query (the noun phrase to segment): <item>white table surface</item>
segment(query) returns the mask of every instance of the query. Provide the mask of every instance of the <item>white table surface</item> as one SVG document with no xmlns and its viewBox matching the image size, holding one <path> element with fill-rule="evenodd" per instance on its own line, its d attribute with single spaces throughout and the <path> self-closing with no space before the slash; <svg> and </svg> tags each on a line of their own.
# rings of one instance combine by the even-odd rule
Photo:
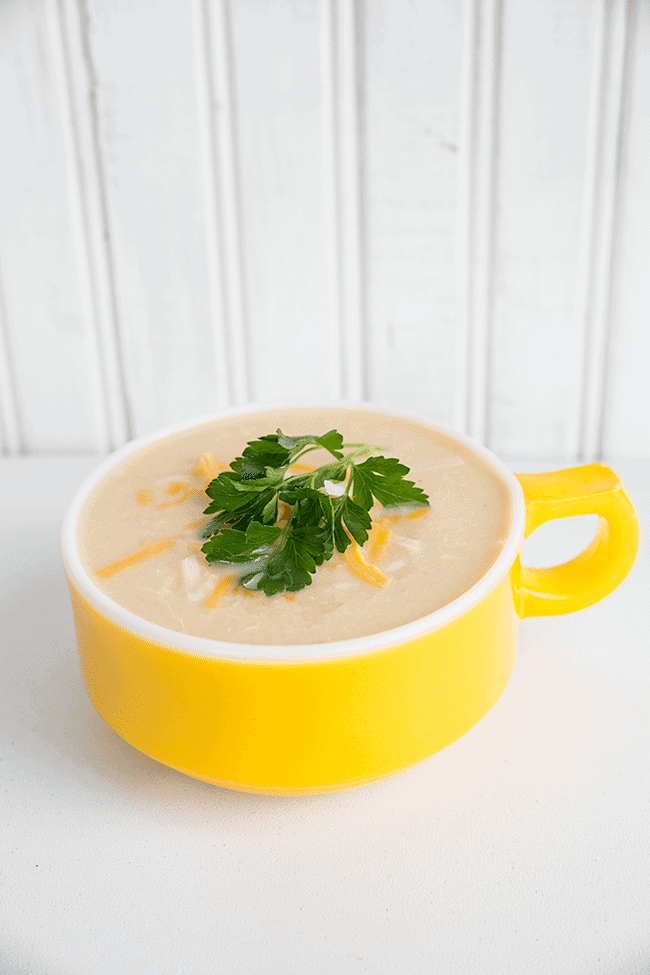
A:
<svg viewBox="0 0 650 975">
<path fill-rule="evenodd" d="M 526 620 L 520 627 L 520 652 L 512 680 L 491 712 L 462 739 L 410 771 L 372 786 L 325 796 L 283 798 L 241 794 L 203 784 L 158 764 L 122 741 L 93 710 L 80 678 L 71 612 L 57 547 L 62 510 L 79 482 L 98 462 L 93 458 L 0 461 L 1 566 L 0 971 L 3 975 L 193 975 L 236 973 L 292 975 L 445 975 L 449 973 L 488 975 L 646 975 L 650 970 L 650 640 L 647 632 L 650 559 L 644 527 L 650 525 L 650 462 L 614 462 L 638 510 L 642 531 L 641 552 L 631 575 L 606 601 L 574 615 Z M 550 533 L 527 558 L 540 564 L 575 554 L 584 525 L 563 545 Z"/>
</svg>

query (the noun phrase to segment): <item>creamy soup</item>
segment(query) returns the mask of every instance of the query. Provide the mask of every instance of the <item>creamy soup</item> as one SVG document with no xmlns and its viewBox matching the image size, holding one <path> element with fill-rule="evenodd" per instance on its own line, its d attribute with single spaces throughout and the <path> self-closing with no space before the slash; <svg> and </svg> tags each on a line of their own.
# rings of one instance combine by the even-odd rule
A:
<svg viewBox="0 0 650 975">
<path fill-rule="evenodd" d="M 482 460 L 451 439 L 411 421 L 336 406 L 331 408 L 283 409 L 224 419 L 167 437 L 126 458 L 94 487 L 81 512 L 78 535 L 80 557 L 91 578 L 111 599 L 138 616 L 175 631 L 221 641 L 255 644 L 316 644 L 368 635 L 406 624 L 439 609 L 472 587 L 496 561 L 509 531 L 511 513 L 507 489 Z M 204 492 L 207 482 L 242 452 L 248 442 L 279 428 L 287 435 L 322 434 L 335 427 L 347 442 L 377 444 L 386 457 L 395 457 L 410 468 L 410 478 L 429 495 L 430 509 L 396 512 L 374 505 L 371 537 L 362 548 L 353 544 L 345 555 L 337 553 L 311 576 L 312 584 L 297 592 L 271 595 L 243 589 L 230 567 L 209 565 L 202 553 L 201 529 L 210 517 L 202 513 L 210 501 Z M 311 452 L 304 460 L 314 467 L 332 460 L 325 450 Z"/>
</svg>

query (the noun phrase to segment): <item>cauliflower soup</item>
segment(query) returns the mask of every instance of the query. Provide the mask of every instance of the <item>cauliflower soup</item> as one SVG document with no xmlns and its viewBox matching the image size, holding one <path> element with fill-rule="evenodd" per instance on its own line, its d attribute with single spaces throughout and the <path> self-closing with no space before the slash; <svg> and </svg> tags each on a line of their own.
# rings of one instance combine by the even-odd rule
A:
<svg viewBox="0 0 650 975">
<path fill-rule="evenodd" d="M 148 444 L 121 461 L 94 486 L 80 513 L 77 545 L 84 567 L 97 586 L 110 598 L 133 614 L 174 631 L 230 643 L 269 645 L 320 644 L 387 631 L 430 614 L 462 595 L 488 571 L 499 555 L 510 528 L 511 514 L 507 487 L 481 458 L 450 436 L 409 419 L 334 404 L 330 407 L 270 409 L 221 419 L 193 427 Z M 429 495 L 430 507 L 412 510 L 372 507 L 370 537 L 362 547 L 355 543 L 319 566 L 305 589 L 271 595 L 242 587 L 231 567 L 208 564 L 201 550 L 205 540 L 200 533 L 210 518 L 203 512 L 210 502 L 204 487 L 242 453 L 248 442 L 279 429 L 286 435 L 322 434 L 335 427 L 347 442 L 377 444 L 385 457 L 394 457 L 411 469 L 407 477 Z M 315 467 L 332 460 L 323 449 L 309 454 L 309 463 Z"/>
</svg>

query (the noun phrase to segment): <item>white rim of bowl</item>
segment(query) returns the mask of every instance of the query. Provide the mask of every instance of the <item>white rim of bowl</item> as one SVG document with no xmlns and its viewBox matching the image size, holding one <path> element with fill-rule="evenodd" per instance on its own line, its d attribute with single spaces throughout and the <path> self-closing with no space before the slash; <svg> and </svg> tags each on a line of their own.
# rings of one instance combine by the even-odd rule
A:
<svg viewBox="0 0 650 975">
<path fill-rule="evenodd" d="M 83 481 L 67 507 L 61 527 L 61 552 L 66 571 L 73 585 L 97 612 L 115 624 L 143 639 L 171 650 L 200 657 L 245 662 L 305 663 L 371 654 L 425 636 L 458 618 L 486 597 L 510 570 L 523 542 L 525 522 L 525 505 L 521 485 L 515 476 L 493 453 L 464 434 L 406 411 L 385 408 L 373 403 L 346 401 L 323 403 L 272 402 L 233 407 L 168 427 L 158 432 L 135 439 L 112 453 Z M 361 411 L 413 422 L 458 442 L 480 457 L 508 487 L 511 501 L 511 521 L 508 536 L 498 557 L 485 574 L 469 589 L 456 599 L 430 614 L 396 628 L 353 639 L 315 644 L 278 645 L 233 643 L 184 634 L 146 620 L 125 609 L 105 594 L 92 580 L 82 565 L 76 546 L 76 537 L 80 512 L 91 491 L 104 476 L 123 460 L 144 447 L 178 433 L 226 418 L 283 409 L 324 409 L 328 408 Z"/>
</svg>

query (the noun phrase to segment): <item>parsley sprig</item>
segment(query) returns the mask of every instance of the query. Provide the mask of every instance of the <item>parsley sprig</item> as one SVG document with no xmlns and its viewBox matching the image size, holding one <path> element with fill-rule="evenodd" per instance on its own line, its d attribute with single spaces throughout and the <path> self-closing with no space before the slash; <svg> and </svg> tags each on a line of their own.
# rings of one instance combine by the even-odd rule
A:
<svg viewBox="0 0 650 975">
<path fill-rule="evenodd" d="M 411 481 L 404 480 L 410 469 L 394 458 L 370 455 L 364 462 L 359 459 L 382 449 L 370 444 L 344 443 L 342 435 L 334 428 L 321 436 L 287 436 L 279 430 L 248 443 L 241 456 L 207 486 L 206 493 L 212 500 L 204 513 L 214 515 L 203 530 L 203 537 L 209 539 L 201 549 L 209 563 L 246 566 L 239 577 L 240 584 L 250 589 L 260 590 L 269 596 L 284 591 L 294 592 L 310 584 L 317 567 L 332 558 L 334 551 L 344 552 L 353 539 L 361 546 L 366 542 L 371 525 L 369 512 L 375 501 L 386 507 L 405 505 L 429 506 L 428 496 Z M 289 468 L 310 452 L 325 448 L 334 459 L 310 472 L 288 475 Z M 326 481 L 340 485 L 346 482 L 341 495 L 332 495 L 323 490 Z M 284 505 L 291 506 L 288 519 Z"/>
</svg>

